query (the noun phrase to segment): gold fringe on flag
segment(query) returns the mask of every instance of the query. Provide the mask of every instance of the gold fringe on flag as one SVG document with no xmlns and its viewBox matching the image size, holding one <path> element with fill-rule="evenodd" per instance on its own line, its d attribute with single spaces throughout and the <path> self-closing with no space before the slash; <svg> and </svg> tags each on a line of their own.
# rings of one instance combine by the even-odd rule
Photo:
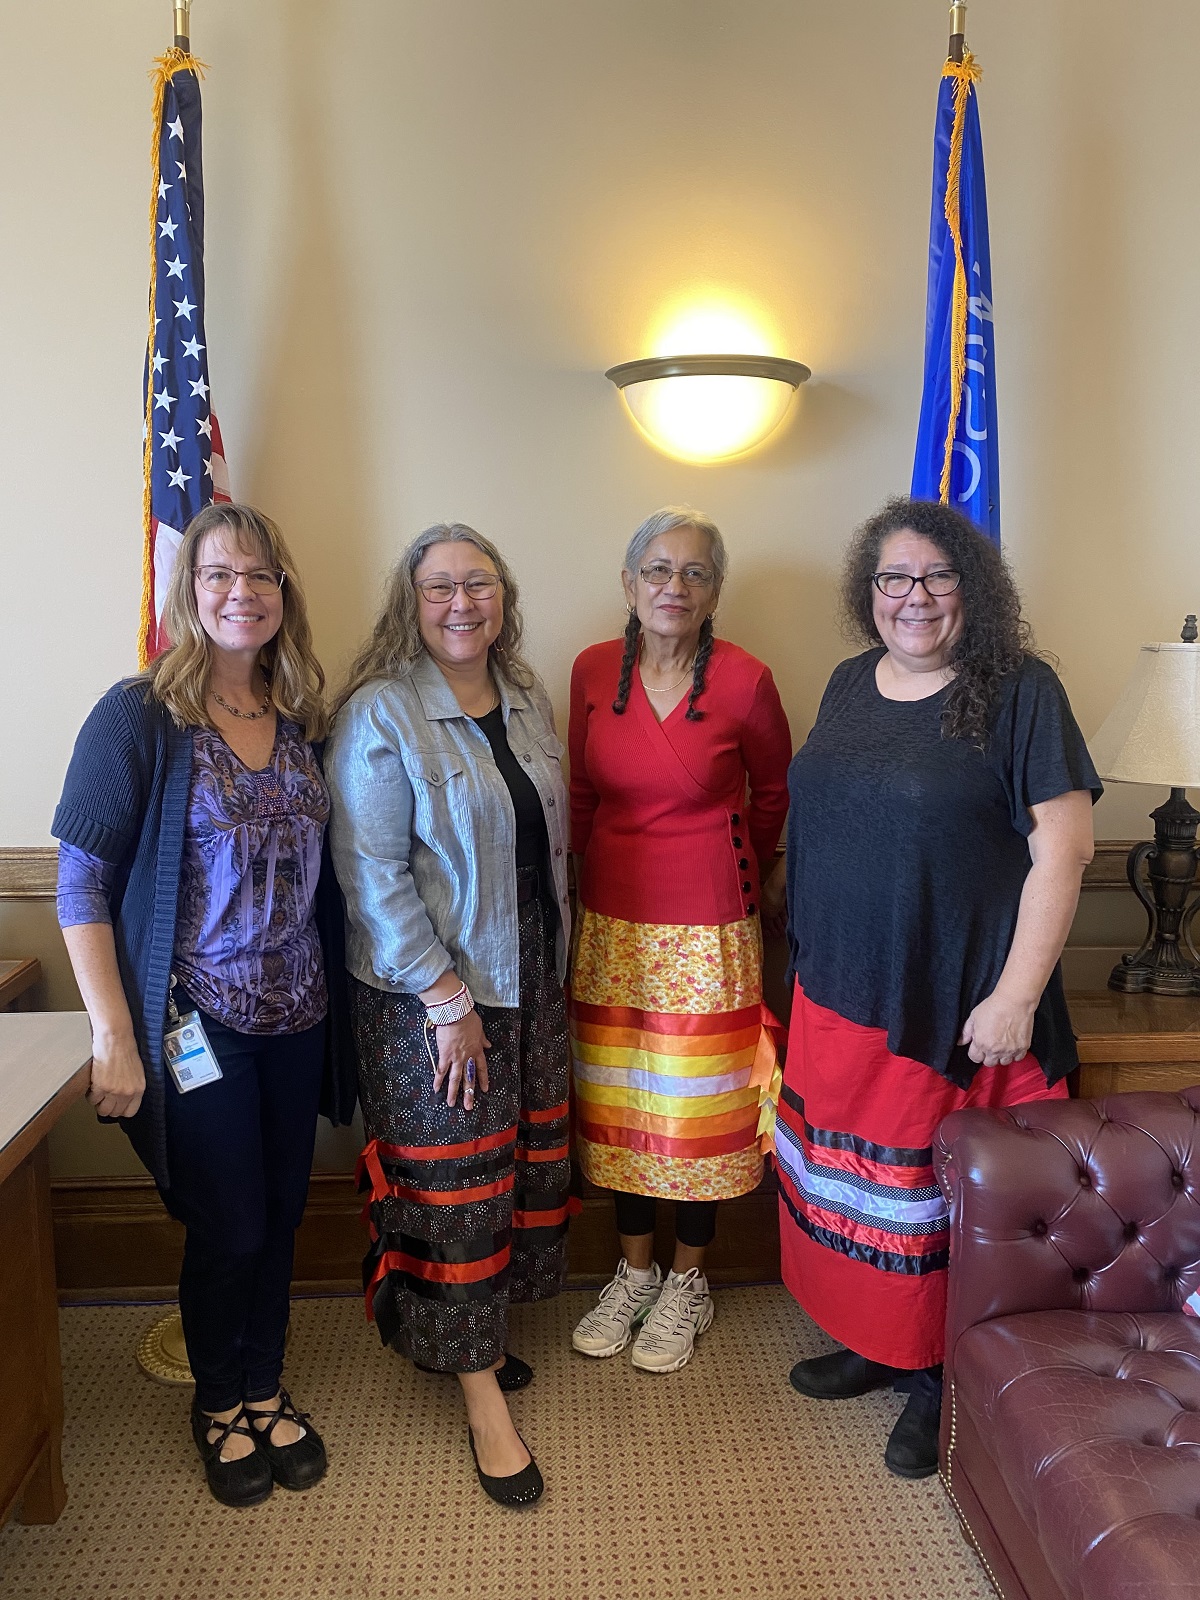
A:
<svg viewBox="0 0 1200 1600">
<path fill-rule="evenodd" d="M 954 118 L 952 127 L 944 209 L 955 252 L 955 268 L 951 309 L 950 408 L 940 485 L 940 501 L 948 503 L 953 447 L 966 372 L 967 282 L 962 246 L 960 219 L 960 192 L 963 137 L 967 103 L 973 87 L 982 77 L 982 70 L 969 50 L 964 50 L 962 63 L 946 60 L 942 75 L 956 80 L 954 90 Z"/>
<path fill-rule="evenodd" d="M 166 86 L 177 72 L 190 69 L 199 78 L 203 77 L 205 65 L 189 52 L 173 47 L 156 59 L 150 75 L 153 86 L 151 159 L 151 192 L 149 210 L 150 273 L 149 290 L 149 324 L 147 344 L 147 364 L 154 356 L 157 276 L 156 234 L 162 114 Z M 153 607 L 153 562 L 151 490 L 153 371 L 148 364 L 144 422 L 143 477 L 143 540 L 142 591 L 138 647 L 139 669 L 145 669 L 149 660 L 148 642 L 151 628 L 155 621 Z"/>
</svg>

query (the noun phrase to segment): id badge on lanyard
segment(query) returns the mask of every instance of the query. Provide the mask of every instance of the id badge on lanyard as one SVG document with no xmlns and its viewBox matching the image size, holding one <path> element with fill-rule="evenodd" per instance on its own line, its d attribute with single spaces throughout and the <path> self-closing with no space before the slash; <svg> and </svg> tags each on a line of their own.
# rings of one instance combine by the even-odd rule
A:
<svg viewBox="0 0 1200 1600">
<path fill-rule="evenodd" d="M 223 1075 L 206 1035 L 201 1018 L 195 1009 L 179 1014 L 174 1001 L 175 978 L 172 973 L 168 1013 L 168 1023 L 163 1039 L 164 1059 L 179 1092 L 185 1093 L 220 1079 Z"/>
</svg>

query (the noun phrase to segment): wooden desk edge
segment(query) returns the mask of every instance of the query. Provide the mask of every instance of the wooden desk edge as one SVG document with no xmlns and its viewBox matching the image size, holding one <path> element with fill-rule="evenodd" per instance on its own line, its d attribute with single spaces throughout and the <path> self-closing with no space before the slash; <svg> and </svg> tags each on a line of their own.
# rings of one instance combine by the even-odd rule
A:
<svg viewBox="0 0 1200 1600">
<path fill-rule="evenodd" d="M 7 1008 L 42 978 L 41 962 L 35 957 L 17 959 L 13 970 L 5 977 L 0 977 L 0 1011 Z"/>
<path fill-rule="evenodd" d="M 0 1183 L 3 1183 L 49 1132 L 67 1109 L 86 1092 L 90 1078 L 91 1057 L 65 1082 L 51 1099 L 15 1136 L 0 1152 Z"/>
</svg>

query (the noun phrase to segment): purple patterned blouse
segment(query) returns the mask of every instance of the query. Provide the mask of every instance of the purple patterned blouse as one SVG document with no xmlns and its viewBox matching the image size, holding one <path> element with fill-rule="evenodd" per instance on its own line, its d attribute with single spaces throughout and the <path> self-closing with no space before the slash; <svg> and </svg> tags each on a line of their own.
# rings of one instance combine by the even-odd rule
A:
<svg viewBox="0 0 1200 1600">
<path fill-rule="evenodd" d="M 330 799 L 317 761 L 296 725 L 280 719 L 270 762 L 259 772 L 247 768 L 213 729 L 195 728 L 173 963 L 174 975 L 200 1009 L 238 1032 L 255 1035 L 295 1033 L 322 1020 L 327 1002 L 321 949 L 314 918 L 314 902 Z M 116 869 L 65 844 L 60 849 L 58 905 L 60 925 L 111 920 L 108 901 Z"/>
</svg>

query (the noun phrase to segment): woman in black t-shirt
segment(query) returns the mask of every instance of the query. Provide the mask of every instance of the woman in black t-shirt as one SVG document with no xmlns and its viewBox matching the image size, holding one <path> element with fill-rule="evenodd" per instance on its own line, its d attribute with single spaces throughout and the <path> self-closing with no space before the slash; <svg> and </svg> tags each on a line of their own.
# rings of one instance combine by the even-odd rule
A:
<svg viewBox="0 0 1200 1600">
<path fill-rule="evenodd" d="M 1015 589 L 998 551 L 960 513 L 939 504 L 897 498 L 866 524 L 851 543 L 843 583 L 843 605 L 868 650 L 837 667 L 824 694 L 815 726 L 791 764 L 787 859 L 789 931 L 796 985 L 777 1134 L 784 1283 L 815 1320 L 847 1348 L 797 1364 L 790 1380 L 803 1395 L 835 1400 L 894 1384 L 910 1396 L 884 1455 L 893 1473 L 917 1478 L 936 1471 L 950 1218 L 931 1165 L 933 1133 L 946 1114 L 965 1105 L 1002 1106 L 1066 1093 L 1064 1078 L 1077 1062 L 1058 964 L 1092 846 L 1091 805 L 1102 789 L 1055 671 L 1031 652 Z"/>
</svg>

